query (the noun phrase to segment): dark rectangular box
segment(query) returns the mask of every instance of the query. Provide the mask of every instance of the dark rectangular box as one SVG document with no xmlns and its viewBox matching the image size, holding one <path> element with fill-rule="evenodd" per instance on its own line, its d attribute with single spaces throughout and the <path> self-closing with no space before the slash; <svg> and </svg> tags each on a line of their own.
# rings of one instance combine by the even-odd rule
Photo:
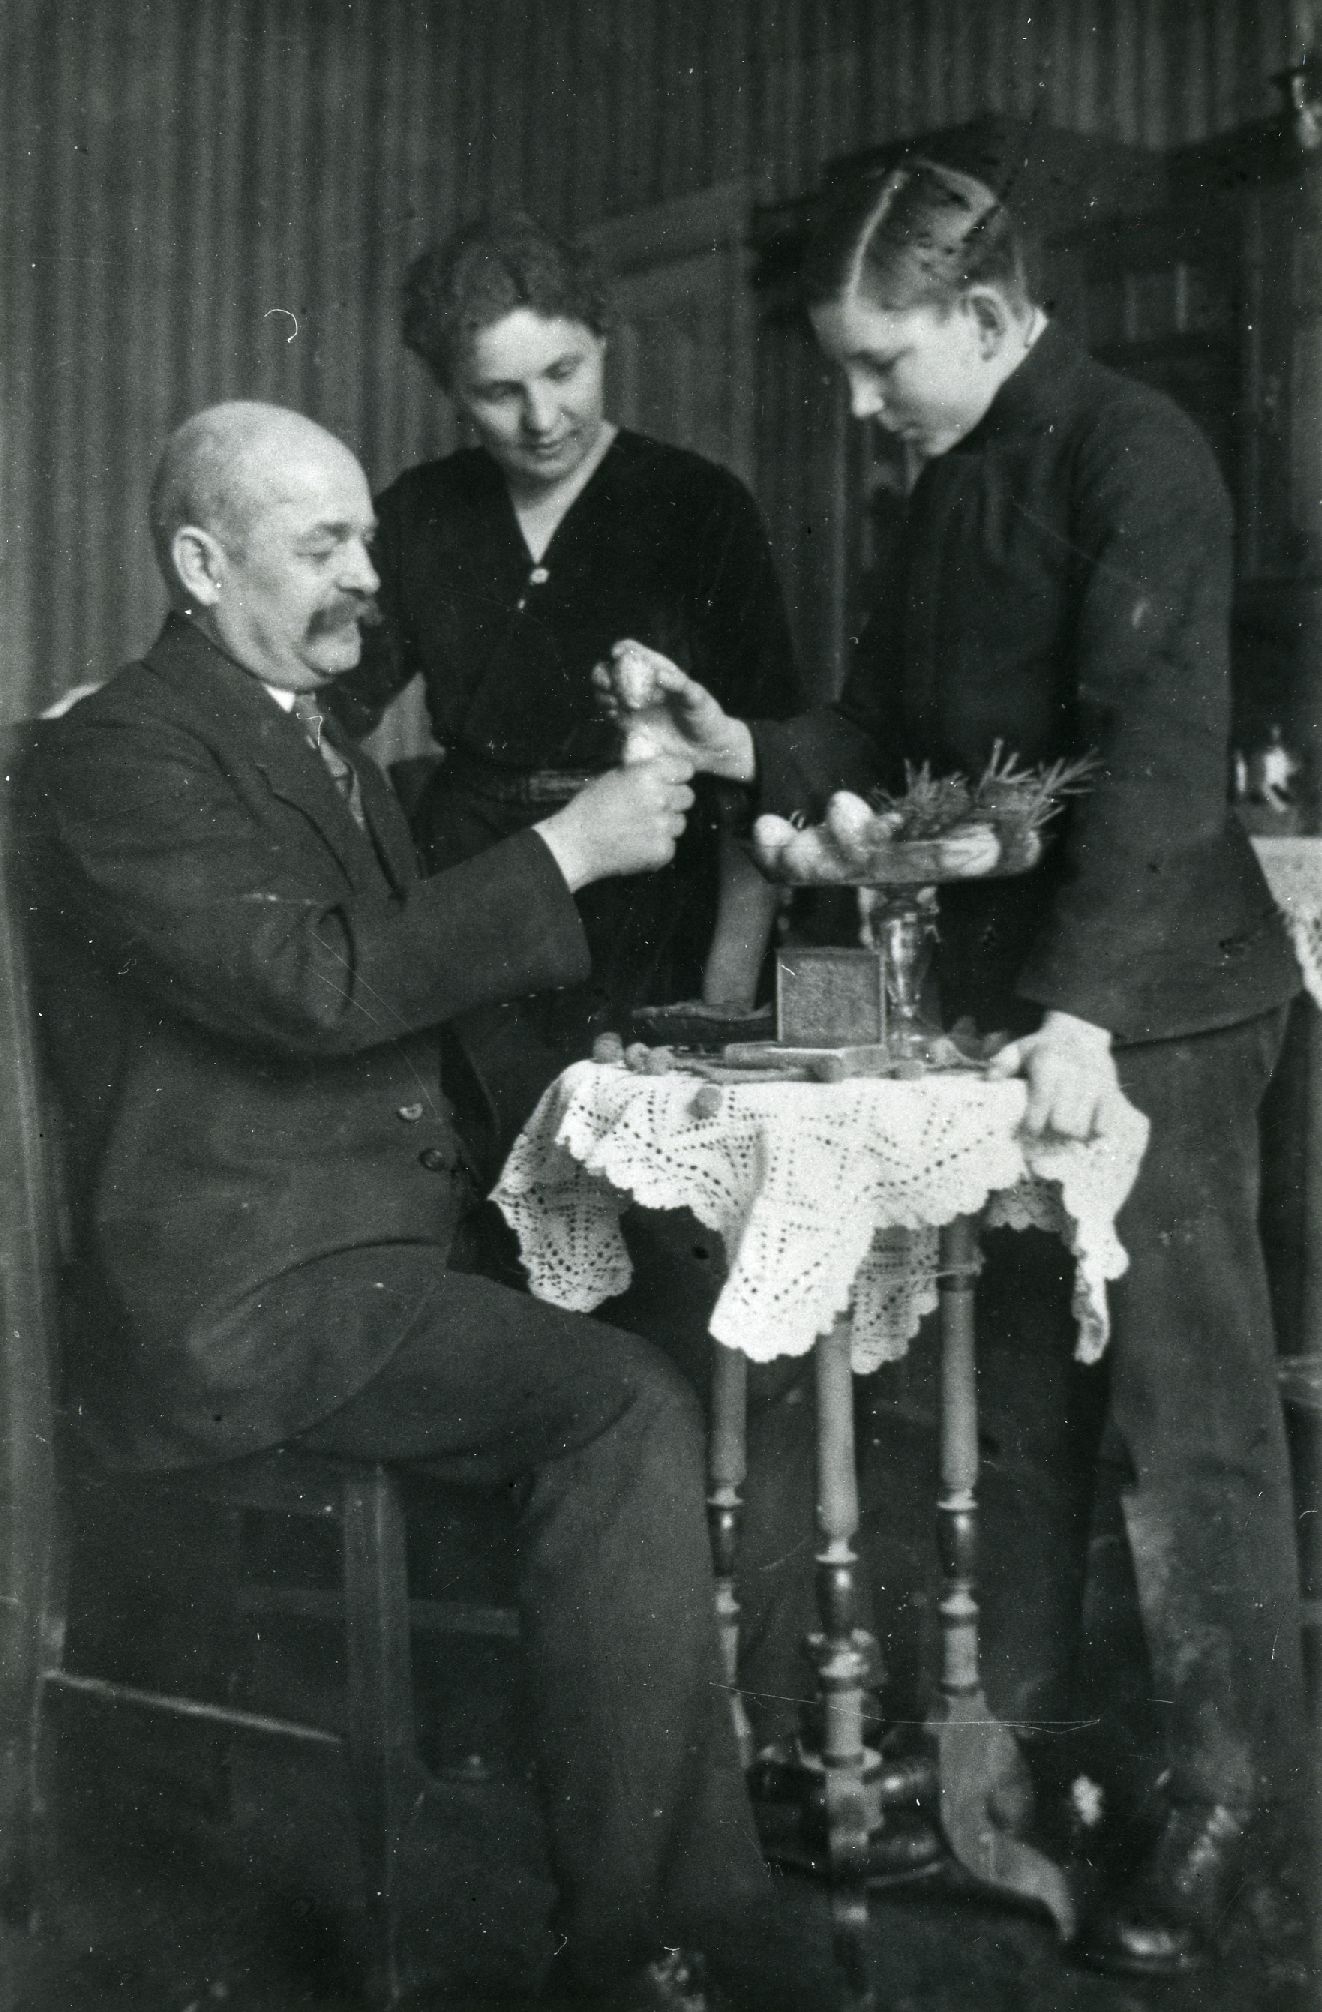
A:
<svg viewBox="0 0 1322 2012">
<path fill-rule="evenodd" d="M 786 1046 L 836 1046 L 883 1043 L 886 1036 L 886 1014 L 883 955 L 878 951 L 860 948 L 806 947 L 781 950 L 777 955 L 777 1041 Z"/>
</svg>

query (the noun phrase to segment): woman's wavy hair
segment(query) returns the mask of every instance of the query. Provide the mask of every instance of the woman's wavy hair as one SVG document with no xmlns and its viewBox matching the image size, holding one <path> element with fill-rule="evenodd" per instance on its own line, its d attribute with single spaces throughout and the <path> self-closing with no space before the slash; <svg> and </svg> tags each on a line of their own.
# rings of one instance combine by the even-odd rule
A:
<svg viewBox="0 0 1322 2012">
<path fill-rule="evenodd" d="M 479 332 L 524 307 L 545 318 L 579 321 L 601 337 L 610 332 L 611 316 L 607 287 L 589 251 L 552 234 L 524 212 L 512 210 L 483 214 L 424 251 L 408 268 L 403 285 L 402 335 L 406 346 L 422 359 L 442 386 L 449 389 L 461 355 Z"/>
<path fill-rule="evenodd" d="M 865 176 L 845 190 L 812 239 L 801 276 L 805 304 L 811 307 L 839 300 L 857 291 L 865 301 L 889 313 L 925 306 L 947 311 L 973 285 L 996 285 L 1016 311 L 1027 312 L 1031 302 L 1023 248 L 1016 224 L 995 192 L 976 178 L 921 156 L 910 156 L 882 175 Z"/>
</svg>

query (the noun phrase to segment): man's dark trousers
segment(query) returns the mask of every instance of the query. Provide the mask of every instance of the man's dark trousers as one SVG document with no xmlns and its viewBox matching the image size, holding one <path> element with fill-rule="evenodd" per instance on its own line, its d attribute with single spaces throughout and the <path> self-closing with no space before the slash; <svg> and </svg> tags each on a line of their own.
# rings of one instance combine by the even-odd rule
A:
<svg viewBox="0 0 1322 2012">
<path fill-rule="evenodd" d="M 551 1308 L 491 1278 L 437 1264 L 434 1292 L 422 1302 L 401 1347 L 365 1390 L 300 1438 L 312 1450 L 379 1458 L 461 1485 L 490 1486 L 526 1480 L 518 1526 L 518 1597 L 533 1707 L 532 1739 L 567 1949 L 558 1965 L 584 1984 L 608 1986 L 664 1943 L 711 1941 L 757 1923 L 769 1892 L 738 1760 L 716 1638 L 704 1503 L 704 1426 L 694 1391 L 654 1348 L 620 1330 Z"/>
</svg>

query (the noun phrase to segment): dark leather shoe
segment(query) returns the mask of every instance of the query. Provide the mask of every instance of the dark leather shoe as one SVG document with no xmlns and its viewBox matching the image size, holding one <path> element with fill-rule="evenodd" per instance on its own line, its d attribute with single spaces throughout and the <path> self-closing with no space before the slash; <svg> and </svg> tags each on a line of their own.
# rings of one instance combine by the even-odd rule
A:
<svg viewBox="0 0 1322 2012">
<path fill-rule="evenodd" d="M 1160 1978 L 1182 1975 L 1206 1964 L 1253 1868 L 1260 1810 L 1216 1804 L 1189 1804 L 1171 1809 L 1152 1850 L 1136 1876 L 1116 1895 L 1103 1899 L 1086 1918 L 1075 1951 L 1088 1967 L 1108 1972 Z"/>
</svg>

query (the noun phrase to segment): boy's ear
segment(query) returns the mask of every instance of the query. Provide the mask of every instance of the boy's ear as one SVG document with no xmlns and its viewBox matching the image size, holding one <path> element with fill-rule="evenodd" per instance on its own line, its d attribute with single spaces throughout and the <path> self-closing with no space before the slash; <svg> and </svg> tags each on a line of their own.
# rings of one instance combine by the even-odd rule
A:
<svg viewBox="0 0 1322 2012">
<path fill-rule="evenodd" d="M 991 287 L 974 287 L 966 296 L 966 305 L 974 321 L 980 352 L 986 359 L 995 356 L 1003 346 L 1011 329 L 1013 318 L 1007 303 L 999 291 Z"/>
</svg>

